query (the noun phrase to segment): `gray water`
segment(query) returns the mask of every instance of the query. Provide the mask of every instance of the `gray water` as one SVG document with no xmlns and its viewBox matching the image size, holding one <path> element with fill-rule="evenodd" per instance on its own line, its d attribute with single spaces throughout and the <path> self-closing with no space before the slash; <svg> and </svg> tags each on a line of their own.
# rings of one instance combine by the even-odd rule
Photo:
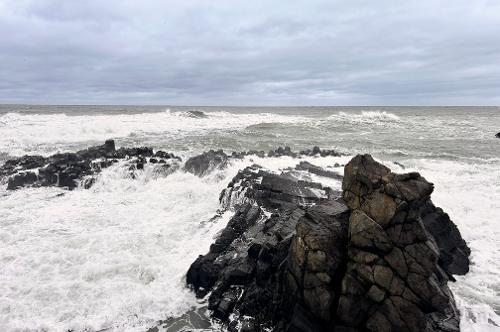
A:
<svg viewBox="0 0 500 332">
<path fill-rule="evenodd" d="M 451 285 L 462 313 L 462 328 L 467 331 L 499 330 L 500 321 L 500 140 L 494 137 L 500 130 L 500 108 L 490 107 L 235 107 L 101 106 L 0 106 L 0 162 L 25 154 L 49 154 L 81 149 L 113 137 L 118 146 L 148 146 L 173 152 L 185 158 L 208 149 L 223 149 L 228 152 L 252 149 L 265 150 L 286 146 L 299 150 L 317 146 L 337 150 L 348 156 L 321 160 L 312 158 L 311 162 L 326 165 L 347 161 L 356 153 L 370 153 L 397 172 L 418 171 L 435 184 L 434 202 L 450 214 L 472 249 L 472 271 Z M 206 251 L 213 238 L 231 215 L 227 215 L 214 225 L 204 224 L 218 209 L 217 196 L 239 169 L 256 160 L 244 160 L 233 164 L 220 174 L 201 179 L 179 172 L 164 179 L 153 178 L 147 171 L 138 179 L 127 178 L 118 167 L 105 170 L 92 190 L 77 190 L 57 196 L 63 190 L 55 188 L 24 189 L 16 192 L 0 189 L 0 239 L 5 245 L 0 247 L 0 326 L 7 330 L 24 329 L 58 331 L 66 328 L 96 330 L 109 327 L 119 330 L 141 331 L 158 320 L 182 314 L 198 303 L 183 284 L 183 276 L 193 258 Z M 278 171 L 296 163 L 288 157 L 257 160 L 262 166 Z M 395 160 L 406 167 L 394 165 Z"/>
</svg>

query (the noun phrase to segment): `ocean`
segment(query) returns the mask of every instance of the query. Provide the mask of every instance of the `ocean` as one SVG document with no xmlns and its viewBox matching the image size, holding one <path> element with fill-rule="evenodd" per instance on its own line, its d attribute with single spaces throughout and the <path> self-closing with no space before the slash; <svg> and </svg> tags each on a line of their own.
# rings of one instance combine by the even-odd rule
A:
<svg viewBox="0 0 500 332">
<path fill-rule="evenodd" d="M 450 215 L 471 248 L 471 271 L 450 285 L 462 314 L 461 327 L 463 331 L 500 331 L 500 139 L 494 137 L 500 130 L 500 107 L 198 107 L 138 106 L 42 106 L 0 105 L 0 164 L 11 158 L 29 154 L 49 155 L 58 152 L 69 152 L 101 144 L 107 139 L 114 138 L 117 146 L 147 146 L 175 153 L 184 159 L 210 149 L 222 149 L 227 152 L 247 150 L 268 150 L 287 145 L 296 151 L 316 146 L 337 150 L 346 156 L 321 158 L 306 157 L 321 167 L 345 162 L 358 153 L 369 153 L 397 172 L 417 171 L 436 186 L 432 199 Z M 159 320 L 180 316 L 192 308 L 203 306 L 185 286 L 184 275 L 196 256 L 206 253 L 214 238 L 231 216 L 229 211 L 212 221 L 219 208 L 219 193 L 239 170 L 255 162 L 274 171 L 295 165 L 298 161 L 289 157 L 267 158 L 248 156 L 242 161 L 232 161 L 229 168 L 201 177 L 178 171 L 166 177 L 157 177 L 148 167 L 133 180 L 118 166 L 113 166 L 101 172 L 95 185 L 89 190 L 78 188 L 72 191 L 51 187 L 7 191 L 5 183 L 0 186 L 0 331 L 145 331 Z M 340 182 L 327 184 L 338 189 Z"/>
</svg>

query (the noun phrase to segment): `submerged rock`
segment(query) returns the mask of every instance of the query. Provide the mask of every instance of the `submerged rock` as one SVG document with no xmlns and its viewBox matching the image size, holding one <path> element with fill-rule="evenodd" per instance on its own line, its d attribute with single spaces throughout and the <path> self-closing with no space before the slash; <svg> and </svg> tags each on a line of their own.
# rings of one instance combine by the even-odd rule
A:
<svg viewBox="0 0 500 332">
<path fill-rule="evenodd" d="M 354 157 L 345 167 L 342 198 L 314 183 L 303 183 L 290 177 L 289 173 L 271 174 L 255 165 L 241 171 L 221 194 L 222 208 L 234 208 L 236 213 L 205 255 L 199 256 L 188 271 L 186 280 L 200 298 L 209 293 L 208 306 L 213 316 L 227 325 L 230 331 L 262 331 L 267 329 L 282 331 L 459 331 L 459 314 L 447 284 L 454 274 L 467 273 L 470 252 L 456 227 L 442 210 L 434 206 L 429 198 L 434 186 L 417 173 L 396 174 L 367 155 Z M 310 164 L 299 164 L 298 168 L 310 172 L 317 172 L 317 168 Z M 310 195 L 316 190 L 323 190 L 322 195 Z"/>
<path fill-rule="evenodd" d="M 500 132 L 498 132 L 495 136 L 496 138 L 500 138 Z"/>
</svg>

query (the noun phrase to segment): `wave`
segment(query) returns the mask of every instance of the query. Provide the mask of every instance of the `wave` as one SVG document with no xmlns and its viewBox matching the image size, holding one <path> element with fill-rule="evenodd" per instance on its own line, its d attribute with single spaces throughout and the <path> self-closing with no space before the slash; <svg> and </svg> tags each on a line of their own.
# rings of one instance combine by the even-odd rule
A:
<svg viewBox="0 0 500 332">
<path fill-rule="evenodd" d="M 167 110 L 163 112 L 154 112 L 134 114 L 100 114 L 90 115 L 40 114 L 6 113 L 0 117 L 0 145 L 3 152 L 16 156 L 28 153 L 36 153 L 49 154 L 65 147 L 74 148 L 76 143 L 93 142 L 100 142 L 109 138 L 119 138 L 136 137 L 146 135 L 161 135 L 164 141 L 190 135 L 202 135 L 212 130 L 237 130 L 244 129 L 249 125 L 263 123 L 291 123 L 304 121 L 304 117 L 280 115 L 271 113 L 237 114 L 225 112 L 206 112 L 198 111 L 176 112 Z"/>
<path fill-rule="evenodd" d="M 355 113 L 339 112 L 335 114 L 329 116 L 328 119 L 333 120 L 337 120 L 353 122 L 358 123 L 367 123 L 371 124 L 379 122 L 383 123 L 386 122 L 400 122 L 401 118 L 395 114 L 385 111 L 363 111 L 360 113 Z"/>
</svg>

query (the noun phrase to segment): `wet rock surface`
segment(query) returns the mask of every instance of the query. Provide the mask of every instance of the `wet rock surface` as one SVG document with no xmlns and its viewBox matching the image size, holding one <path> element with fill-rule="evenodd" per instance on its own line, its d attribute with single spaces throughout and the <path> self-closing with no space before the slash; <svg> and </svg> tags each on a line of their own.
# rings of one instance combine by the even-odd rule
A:
<svg viewBox="0 0 500 332">
<path fill-rule="evenodd" d="M 426 227 L 422 219 L 422 210 L 428 201 L 433 190 L 433 186 L 417 173 L 395 174 L 368 155 L 358 155 L 346 166 L 343 183 L 343 197 L 352 212 L 349 221 L 348 248 L 348 260 L 341 290 L 342 294 L 337 309 L 338 322 L 359 330 L 396 331 L 459 331 L 459 314 L 454 302 L 453 296 L 447 285 L 450 264 L 444 265 L 439 263 L 440 249 L 434 237 Z M 443 223 L 439 219 L 435 223 Z"/>
<path fill-rule="evenodd" d="M 186 162 L 184 166 L 184 170 L 199 176 L 202 176 L 216 169 L 222 169 L 226 167 L 228 162 L 229 157 L 221 150 L 210 150 L 199 155 L 189 158 Z"/>
<path fill-rule="evenodd" d="M 212 316 L 227 326 L 229 331 L 377 331 L 459 331 L 459 314 L 447 282 L 453 279 L 452 274 L 463 274 L 468 271 L 470 251 L 446 213 L 433 205 L 430 198 L 434 186 L 417 173 L 396 174 L 367 155 L 358 155 L 346 165 L 341 194 L 315 183 L 301 181 L 293 178 L 293 173 L 272 174 L 255 165 L 240 171 L 221 194 L 221 204 L 224 209 L 234 209 L 235 214 L 210 248 L 207 254 L 199 256 L 187 272 L 186 281 L 199 297 L 207 296 L 208 306 Z M 317 166 L 302 162 L 297 168 L 311 173 L 318 172 Z M 329 171 L 320 168 L 321 176 L 330 176 Z"/>
<path fill-rule="evenodd" d="M 163 151 L 154 152 L 152 148 L 145 147 L 123 148 L 116 149 L 114 140 L 107 140 L 103 145 L 93 147 L 73 153 L 59 153 L 48 157 L 38 156 L 25 156 L 7 161 L 0 168 L 0 178 L 7 179 L 7 189 L 12 190 L 29 186 L 55 186 L 73 189 L 83 181 L 84 188 L 89 188 L 95 181 L 94 176 L 102 170 L 121 160 L 128 160 L 130 164 L 130 171 L 143 169 L 145 163 L 162 163 L 164 168 L 176 167 L 181 158 Z"/>
</svg>

